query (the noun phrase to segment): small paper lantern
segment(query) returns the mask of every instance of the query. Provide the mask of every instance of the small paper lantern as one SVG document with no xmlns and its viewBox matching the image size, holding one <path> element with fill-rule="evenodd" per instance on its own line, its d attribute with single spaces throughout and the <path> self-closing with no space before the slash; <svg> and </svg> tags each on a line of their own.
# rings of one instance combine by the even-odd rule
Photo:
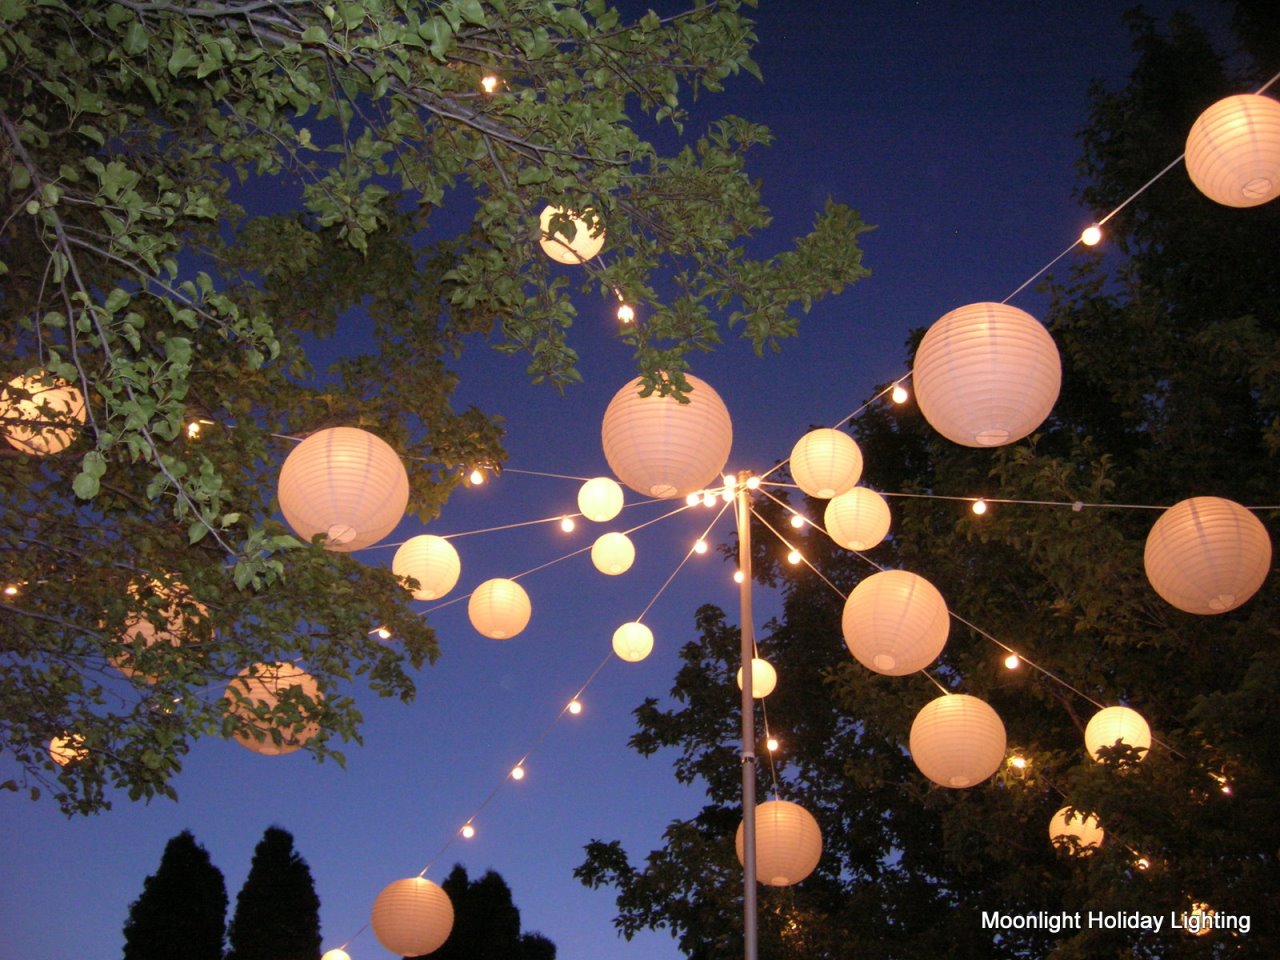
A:
<svg viewBox="0 0 1280 960">
<path fill-rule="evenodd" d="M 1091 757 L 1096 761 L 1100 761 L 1099 749 L 1107 747 L 1113 747 L 1123 744 L 1139 751 L 1140 759 L 1144 759 L 1151 746 L 1150 728 L 1144 718 L 1135 710 L 1122 706 L 1113 706 L 1102 709 L 1092 717 L 1086 726 L 1085 735 L 1085 745 Z"/>
<path fill-rule="evenodd" d="M 607 522 L 617 516 L 623 507 L 624 497 L 622 489 L 613 479 L 605 477 L 596 477 L 585 482 L 579 491 L 577 499 L 580 512 L 589 520 L 596 522 Z"/>
<path fill-rule="evenodd" d="M 641 398 L 639 377 L 622 388 L 611 401 L 603 418 L 602 443 L 608 465 L 625 485 L 645 496 L 664 499 L 686 496 L 718 481 L 732 444 L 732 426 L 727 409 L 714 389 L 698 378 L 686 374 L 691 389 L 686 395 L 688 403 L 654 393 Z"/>
<path fill-rule="evenodd" d="M 573 237 L 569 238 L 565 233 L 555 231 L 552 226 L 552 217 L 564 212 L 561 208 L 549 205 L 541 212 L 539 224 L 541 234 L 539 242 L 544 253 L 553 260 L 561 264 L 576 265 L 595 257 L 602 249 L 605 239 L 605 229 L 597 218 L 595 228 L 598 232 L 593 235 L 591 225 L 569 212 L 573 228 Z"/>
<path fill-rule="evenodd" d="M 432 953 L 443 945 L 453 928 L 454 912 L 449 895 L 439 886 L 421 876 L 392 882 L 380 892 L 372 907 L 370 925 L 376 937 L 385 948 L 398 956 L 417 957 Z"/>
<path fill-rule="evenodd" d="M 84 424 L 86 417 L 84 398 L 78 389 L 62 380 L 37 375 L 32 377 L 18 376 L 9 381 L 8 388 L 0 392 L 0 420 L 6 441 L 13 447 L 25 453 L 40 456 L 58 453 L 71 444 L 79 434 L 76 424 Z M 18 396 L 18 392 L 27 393 L 29 397 Z"/>
<path fill-rule="evenodd" d="M 1191 180 L 1202 193 L 1219 204 L 1239 208 L 1252 207 L 1268 202 L 1280 193 L 1280 101 L 1256 93 L 1225 97 L 1206 109 L 1194 123 L 1186 141 L 1186 167 Z"/>
<path fill-rule="evenodd" d="M 766 697 L 774 691 L 777 681 L 777 674 L 775 668 L 766 661 L 760 658 L 753 658 L 751 662 L 752 670 L 752 695 L 756 700 Z M 735 677 L 739 689 L 742 690 L 743 680 L 743 671 L 740 666 Z"/>
<path fill-rule="evenodd" d="M 755 814 L 756 870 L 758 881 L 770 886 L 789 886 L 802 881 L 815 869 L 821 857 L 823 842 L 820 828 L 813 816 L 800 805 L 785 800 L 771 800 L 757 805 Z M 745 865 L 745 827 L 740 822 L 735 839 L 735 845 L 739 861 Z"/>
<path fill-rule="evenodd" d="M 321 730 L 318 723 L 310 721 L 300 726 L 275 726 L 254 716 L 258 707 L 274 711 L 286 690 L 297 689 L 317 706 L 324 700 L 315 679 L 294 664 L 283 662 L 259 663 L 240 671 L 228 686 L 225 697 L 228 702 L 227 712 L 236 716 L 253 728 L 253 732 L 237 731 L 232 734 L 241 745 L 256 753 L 269 756 L 285 755 L 298 750 Z M 277 743 L 272 730 L 281 733 L 281 741 Z M 254 732 L 262 734 L 260 740 Z"/>
<path fill-rule="evenodd" d="M 370 546 L 389 534 L 402 519 L 408 502 L 409 490 L 407 472 L 394 449 L 374 434 L 352 427 L 338 427 L 317 431 L 297 445 L 287 456 L 279 475 L 278 497 L 285 519 L 301 539 L 309 542 L 317 535 L 325 535 L 324 548 L 345 553 Z"/>
<path fill-rule="evenodd" d="M 917 400 L 923 415 L 939 433 L 958 444 L 973 447 L 990 447 L 1014 442 L 1032 433 L 1048 416 L 1058 396 L 1061 380 L 1061 366 L 1058 350 L 1051 336 L 1034 317 L 1016 308 L 1001 303 L 981 302 L 954 309 L 935 322 L 926 333 L 916 353 L 913 375 Z"/>
<path fill-rule="evenodd" d="M 414 599 L 427 601 L 441 598 L 454 588 L 459 578 L 461 566 L 458 553 L 449 541 L 439 536 L 423 534 L 412 537 L 399 547 L 393 557 L 392 570 L 396 576 L 415 579 L 419 586 L 411 591 Z"/>
<path fill-rule="evenodd" d="M 509 579 L 496 578 L 485 581 L 471 595 L 468 605 L 469 618 L 475 629 L 484 636 L 500 640 L 510 639 L 520 633 L 529 623 L 531 616 L 531 603 L 527 593 L 518 583 Z"/>
<path fill-rule="evenodd" d="M 1144 553 L 1144 565 L 1149 582 L 1160 596 L 1177 608 L 1190 613 L 1208 615 L 1226 612 L 1246 603 L 1260 587 L 1271 569 L 1272 547 L 1266 528 L 1252 512 L 1232 501 L 1216 497 L 1195 497 L 1182 501 L 1162 513 L 1147 537 Z"/>
<path fill-rule="evenodd" d="M 652 651 L 654 644 L 653 632 L 644 624 L 637 622 L 627 622 L 616 629 L 612 638 L 613 650 L 619 658 L 627 662 L 638 662 L 644 660 Z"/>
<path fill-rule="evenodd" d="M 790 459 L 792 477 L 800 488 L 809 496 L 826 499 L 852 490 L 862 473 L 863 463 L 861 452 L 853 438 L 843 431 L 821 427 L 807 433 L 793 447 Z"/>
<path fill-rule="evenodd" d="M 1079 856 L 1091 855 L 1104 841 L 1105 833 L 1096 815 L 1083 813 L 1068 806 L 1058 810 L 1050 821 L 1048 832 L 1053 848 Z"/>
<path fill-rule="evenodd" d="M 121 642 L 131 645 L 140 640 L 145 648 L 161 642 L 174 647 L 181 646 L 184 640 L 189 638 L 192 624 L 188 621 L 208 619 L 209 613 L 207 607 L 195 600 L 184 585 L 176 582 L 168 586 L 153 580 L 149 587 L 141 587 L 136 583 L 130 583 L 126 591 L 135 603 L 148 592 L 166 603 L 157 613 L 166 621 L 166 627 L 158 628 L 149 616 L 136 612 L 130 613 L 125 621 Z M 132 651 L 110 659 L 111 664 L 127 677 L 141 676 L 147 683 L 155 683 L 159 677 L 136 670 L 134 666 L 134 657 Z"/>
<path fill-rule="evenodd" d="M 918 575 L 903 570 L 888 570 L 874 574 L 860 582 L 846 600 L 842 616 L 842 630 L 846 644 L 852 655 L 867 668 L 884 675 L 901 676 L 923 669 L 936 659 L 945 645 L 949 634 L 949 615 L 945 600 L 933 585 Z"/>
<path fill-rule="evenodd" d="M 48 748 L 49 757 L 59 766 L 64 766 L 87 759 L 89 752 L 84 747 L 84 738 L 76 733 L 51 738 Z"/>
<path fill-rule="evenodd" d="M 635 559 L 635 549 L 630 539 L 623 533 L 611 532 L 602 535 L 596 539 L 591 550 L 592 563 L 600 572 L 610 576 L 619 575 L 630 569 Z"/>
<path fill-rule="evenodd" d="M 964 788 L 976 785 L 991 776 L 1003 762 L 1006 745 L 1006 733 L 1002 722 L 994 710 L 984 701 L 966 694 L 946 694 L 932 701 L 921 710 L 913 722 L 909 736 L 909 747 L 914 763 L 927 778 L 941 786 L 952 788 Z"/>
<path fill-rule="evenodd" d="M 879 544 L 887 534 L 890 527 L 891 517 L 887 501 L 877 493 L 864 487 L 856 487 L 834 497 L 828 503 L 824 513 L 824 524 L 826 531 L 836 544 L 850 550 L 861 551 L 870 550 Z"/>
</svg>

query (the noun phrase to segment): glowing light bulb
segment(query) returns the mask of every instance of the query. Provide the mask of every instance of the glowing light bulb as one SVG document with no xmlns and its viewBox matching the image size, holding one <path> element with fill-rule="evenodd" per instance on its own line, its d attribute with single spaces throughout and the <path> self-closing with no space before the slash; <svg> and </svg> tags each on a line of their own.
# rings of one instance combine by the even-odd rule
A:
<svg viewBox="0 0 1280 960">
<path fill-rule="evenodd" d="M 1093 246 L 1099 243 L 1102 238 L 1102 230 L 1096 223 L 1086 228 L 1082 233 L 1080 239 L 1083 244 L 1087 246 Z"/>
<path fill-rule="evenodd" d="M 463 825 L 460 831 L 462 837 L 469 840 L 475 836 L 476 831 L 473 825 L 469 823 Z"/>
<path fill-rule="evenodd" d="M 1144 856 L 1138 856 L 1134 861 L 1134 866 L 1139 870 L 1144 871 L 1150 868 L 1151 864 L 1150 860 Z"/>
<path fill-rule="evenodd" d="M 724 485 L 729 488 L 734 488 L 736 485 L 736 477 L 731 474 L 724 474 L 723 479 Z"/>
<path fill-rule="evenodd" d="M 708 491 L 703 494 L 702 501 L 703 505 L 709 508 L 713 508 L 715 506 L 717 498 L 713 492 Z"/>
<path fill-rule="evenodd" d="M 1004 665 L 1007 669 L 1012 670 L 1016 669 L 1020 666 L 1021 661 L 1017 654 L 1010 653 L 1004 660 Z"/>
<path fill-rule="evenodd" d="M 12 597 L 17 595 L 19 592 L 18 586 L 11 584 L 5 587 L 3 591 L 4 595 Z"/>
<path fill-rule="evenodd" d="M 472 470 L 469 476 L 469 482 L 474 486 L 482 485 L 485 480 L 485 474 L 481 469 L 477 468 Z"/>
<path fill-rule="evenodd" d="M 790 519 L 790 523 L 793 528 L 799 529 L 805 526 L 806 520 L 804 517 L 798 514 L 793 514 Z"/>
<path fill-rule="evenodd" d="M 525 775 L 525 771 L 522 765 L 516 765 L 511 771 L 510 776 L 512 780 L 518 781 L 523 779 Z"/>
<path fill-rule="evenodd" d="M 776 752 L 779 747 L 779 741 L 773 737 L 769 737 L 766 742 L 766 747 L 769 752 Z"/>
<path fill-rule="evenodd" d="M 1020 771 L 1024 771 L 1029 764 L 1028 760 L 1022 756 L 1014 755 L 1008 761 L 1008 765 L 1013 768 Z"/>
<path fill-rule="evenodd" d="M 695 542 L 693 549 L 695 553 L 704 554 L 708 551 L 708 545 L 705 540 L 700 539 Z"/>
<path fill-rule="evenodd" d="M 623 323 L 630 323 L 634 321 L 635 317 L 635 311 L 628 303 L 623 303 L 618 307 L 617 314 L 617 319 Z"/>
<path fill-rule="evenodd" d="M 387 627 L 379 627 L 375 632 L 379 639 L 384 640 L 389 640 L 393 634 Z"/>
<path fill-rule="evenodd" d="M 702 495 L 697 492 L 687 494 L 686 501 L 687 505 L 691 507 L 695 506 L 702 500 Z"/>
<path fill-rule="evenodd" d="M 740 584 L 744 582 L 745 578 L 744 573 L 740 570 L 736 570 L 733 575 L 734 582 Z"/>
<path fill-rule="evenodd" d="M 576 698 L 569 702 L 567 709 L 570 714 L 575 715 L 581 714 L 583 707 L 582 703 Z"/>
<path fill-rule="evenodd" d="M 988 505 L 984 499 L 979 498 L 972 504 L 972 512 L 976 515 L 984 515 L 988 509 Z"/>
<path fill-rule="evenodd" d="M 721 498 L 725 504 L 733 503 L 734 495 L 732 488 L 725 488 L 721 494 Z"/>
<path fill-rule="evenodd" d="M 749 490 L 755 490 L 759 488 L 761 482 L 759 477 L 751 476 L 746 480 L 746 485 Z"/>
<path fill-rule="evenodd" d="M 188 439 L 194 439 L 200 435 L 201 429 L 201 424 L 197 421 L 193 421 L 187 425 L 186 432 Z"/>
<path fill-rule="evenodd" d="M 793 565 L 799 564 L 801 562 L 802 556 L 798 550 L 792 549 L 789 553 L 787 558 L 789 563 Z"/>
<path fill-rule="evenodd" d="M 894 386 L 891 395 L 893 402 L 897 404 L 901 404 L 907 401 L 909 394 L 905 387 L 900 384 Z"/>
<path fill-rule="evenodd" d="M 576 526 L 575 520 L 570 516 L 566 516 L 561 519 L 560 524 L 561 530 L 567 533 L 572 532 Z"/>
<path fill-rule="evenodd" d="M 486 94 L 491 94 L 497 89 L 499 82 L 498 78 L 494 75 L 485 75 L 481 81 L 481 85 Z"/>
</svg>

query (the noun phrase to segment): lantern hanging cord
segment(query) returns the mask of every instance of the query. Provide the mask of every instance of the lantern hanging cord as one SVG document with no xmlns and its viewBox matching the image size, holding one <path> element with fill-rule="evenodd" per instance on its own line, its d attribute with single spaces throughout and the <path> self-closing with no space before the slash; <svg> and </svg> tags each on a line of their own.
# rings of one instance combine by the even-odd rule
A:
<svg viewBox="0 0 1280 960">
<path fill-rule="evenodd" d="M 695 552 L 696 546 L 688 549 L 680 562 L 637 617 L 637 622 L 641 621 L 673 581 L 680 571 L 689 561 Z M 699 538 L 699 542 L 703 541 L 707 535 L 729 507 L 724 503 L 704 529 L 702 534 Z M 681 511 L 672 511 L 672 515 Z"/>
<path fill-rule="evenodd" d="M 768 740 L 772 739 L 765 698 L 760 698 L 760 705 L 763 729 L 766 739 L 766 750 L 773 795 L 775 799 L 782 799 L 780 787 L 774 757 L 774 750 L 768 748 Z"/>
<path fill-rule="evenodd" d="M 953 692 L 946 687 L 929 673 L 927 670 L 922 668 L 919 672 L 932 683 L 945 695 L 951 695 Z"/>
<path fill-rule="evenodd" d="M 557 479 L 579 482 L 586 482 L 592 478 L 546 472 L 520 469 L 509 467 L 504 467 L 502 472 L 505 474 L 517 474 L 529 476 Z"/>
</svg>

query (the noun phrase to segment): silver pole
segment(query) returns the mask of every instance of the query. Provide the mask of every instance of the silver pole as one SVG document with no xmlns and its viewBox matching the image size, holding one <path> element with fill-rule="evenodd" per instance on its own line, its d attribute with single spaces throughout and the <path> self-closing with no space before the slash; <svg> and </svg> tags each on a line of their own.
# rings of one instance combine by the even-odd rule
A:
<svg viewBox="0 0 1280 960">
<path fill-rule="evenodd" d="M 754 657 L 754 644 L 752 620 L 752 571 L 749 492 L 746 486 L 750 471 L 740 471 L 738 475 L 736 514 L 739 543 L 739 569 L 742 575 L 739 594 L 740 606 L 742 682 L 741 706 L 742 760 L 742 790 L 744 859 L 744 960 L 757 960 L 757 882 L 755 824 L 756 800 L 756 774 L 754 706 L 752 684 L 752 661 Z"/>
</svg>

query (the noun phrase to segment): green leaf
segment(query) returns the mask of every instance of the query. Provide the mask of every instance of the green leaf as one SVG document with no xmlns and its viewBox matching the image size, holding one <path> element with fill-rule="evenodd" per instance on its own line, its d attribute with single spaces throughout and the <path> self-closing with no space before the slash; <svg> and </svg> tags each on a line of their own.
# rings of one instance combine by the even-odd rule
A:
<svg viewBox="0 0 1280 960">
<path fill-rule="evenodd" d="M 176 76 L 184 69 L 198 62 L 200 58 L 198 54 L 188 46 L 180 44 L 173 49 L 167 64 L 167 69 L 171 75 Z"/>
<path fill-rule="evenodd" d="M 327 41 L 328 35 L 322 27 L 316 26 L 312 26 L 305 29 L 301 35 L 301 40 L 303 43 L 316 44 L 322 44 Z"/>
<path fill-rule="evenodd" d="M 30 187 L 31 181 L 30 171 L 24 164 L 16 163 L 11 167 L 10 178 L 10 189 L 15 192 L 24 191 Z"/>
<path fill-rule="evenodd" d="M 463 20 L 477 26 L 484 27 L 488 25 L 484 12 L 479 0 L 459 0 L 458 11 Z"/>
<path fill-rule="evenodd" d="M 82 471 L 73 480 L 72 487 L 76 496 L 83 500 L 90 500 L 97 496 L 100 486 L 98 477 L 92 476 Z"/>
</svg>

